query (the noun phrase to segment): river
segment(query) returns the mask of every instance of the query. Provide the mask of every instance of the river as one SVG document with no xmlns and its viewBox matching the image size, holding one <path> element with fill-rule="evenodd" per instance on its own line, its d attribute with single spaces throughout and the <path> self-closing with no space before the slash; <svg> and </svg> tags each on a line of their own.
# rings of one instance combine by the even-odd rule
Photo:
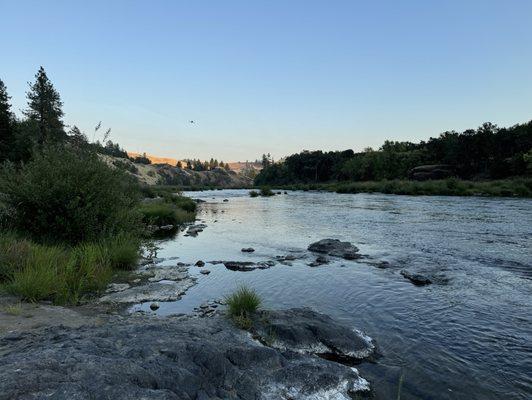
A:
<svg viewBox="0 0 532 400">
<path fill-rule="evenodd" d="M 530 399 L 532 393 L 532 201 L 525 199 L 396 196 L 375 194 L 340 194 L 316 192 L 290 192 L 267 198 L 251 198 L 241 189 L 185 193 L 190 197 L 204 200 L 197 217 L 208 226 L 196 237 L 186 237 L 182 231 L 174 238 L 160 242 L 159 257 L 179 257 L 179 262 L 194 263 L 198 260 L 263 261 L 288 254 L 305 256 L 286 265 L 278 264 L 268 269 L 245 272 L 227 270 L 222 264 L 206 264 L 210 275 L 202 275 L 196 267 L 189 268 L 199 281 L 180 301 L 159 304 L 158 314 L 188 313 L 206 301 L 219 299 L 243 283 L 253 288 L 262 296 L 264 308 L 283 308 L 308 306 L 362 330 L 376 340 L 379 356 L 375 361 L 357 365 L 361 375 L 370 381 L 377 399 L 396 399 L 401 380 L 401 399 Z M 320 267 L 307 266 L 314 258 L 306 249 L 309 244 L 324 238 L 335 238 L 354 243 L 366 257 L 355 261 L 339 259 Z M 431 275 L 435 283 L 425 286 L 415 286 L 399 272 L 405 270 Z M 254 247 L 255 253 L 241 253 L 243 247 Z M 149 311 L 147 302 L 132 309 Z"/>
</svg>

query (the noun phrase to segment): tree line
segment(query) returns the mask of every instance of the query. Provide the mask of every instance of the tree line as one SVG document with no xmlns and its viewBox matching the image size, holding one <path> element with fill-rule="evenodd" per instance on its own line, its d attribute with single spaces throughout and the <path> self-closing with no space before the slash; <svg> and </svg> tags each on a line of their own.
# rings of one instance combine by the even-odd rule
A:
<svg viewBox="0 0 532 400">
<path fill-rule="evenodd" d="M 218 160 L 212 158 L 208 161 L 202 161 L 198 159 L 186 159 L 184 164 L 181 160 L 177 162 L 176 167 L 183 169 L 187 169 L 195 171 L 207 171 L 212 170 L 216 168 L 220 168 L 224 169 L 228 171 L 231 170 L 229 164 L 222 161 L 218 162 Z"/>
<path fill-rule="evenodd" d="M 255 184 L 259 185 L 272 184 L 319 183 L 337 181 L 372 181 L 400 179 L 407 179 L 412 176 L 412 169 L 423 165 L 444 167 L 453 176 L 464 179 L 500 179 L 519 176 L 530 176 L 532 172 L 532 121 L 505 128 L 500 128 L 491 123 L 485 123 L 477 129 L 468 129 L 463 132 L 449 131 L 442 133 L 439 137 L 418 143 L 393 141 L 386 141 L 377 151 L 369 148 L 357 153 L 352 150 L 324 152 L 320 151 L 305 151 L 289 156 L 281 163 L 263 163 L 264 167 L 255 179 Z"/>
<path fill-rule="evenodd" d="M 35 81 L 29 84 L 29 89 L 26 94 L 27 100 L 27 107 L 23 112 L 23 117 L 17 118 L 11 109 L 10 98 L 5 83 L 0 79 L 0 162 L 8 160 L 16 163 L 25 162 L 31 159 L 33 153 L 41 149 L 46 145 L 68 144 L 80 148 L 92 149 L 99 153 L 122 158 L 129 158 L 126 151 L 118 144 L 109 139 L 111 129 L 104 130 L 101 140 L 90 142 L 86 135 L 75 125 L 71 127 L 66 126 L 63 120 L 64 113 L 62 109 L 63 104 L 59 94 L 48 77 L 43 67 L 40 67 L 35 76 Z M 99 134 L 103 124 L 99 122 L 94 129 L 94 135 Z"/>
</svg>

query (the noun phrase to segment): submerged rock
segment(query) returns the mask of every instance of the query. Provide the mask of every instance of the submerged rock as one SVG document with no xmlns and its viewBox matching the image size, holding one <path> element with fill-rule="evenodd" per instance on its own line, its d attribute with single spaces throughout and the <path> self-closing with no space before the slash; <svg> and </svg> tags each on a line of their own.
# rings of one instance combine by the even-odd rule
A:
<svg viewBox="0 0 532 400">
<path fill-rule="evenodd" d="M 313 252 L 322 253 L 332 256 L 339 257 L 350 260 L 357 259 L 361 257 L 358 253 L 359 249 L 355 246 L 348 242 L 342 242 L 337 239 L 323 239 L 308 246 L 308 250 Z"/>
<path fill-rule="evenodd" d="M 432 283 L 432 280 L 428 277 L 424 275 L 416 273 L 412 273 L 412 272 L 405 270 L 403 270 L 400 272 L 402 276 L 411 281 L 414 285 L 418 286 L 422 286 L 427 285 Z"/>
<path fill-rule="evenodd" d="M 254 333 L 261 342 L 278 349 L 294 351 L 300 353 L 313 354 L 337 358 L 349 362 L 356 362 L 370 357 L 375 352 L 375 346 L 372 339 L 352 327 L 339 324 L 329 317 L 307 308 L 297 308 L 283 311 L 264 311 L 259 314 L 254 321 Z"/>
<path fill-rule="evenodd" d="M 348 400 L 360 392 L 368 392 L 369 383 L 360 377 L 357 370 L 341 364 L 300 352 L 265 346 L 252 339 L 249 333 L 237 329 L 226 317 L 214 315 L 210 318 L 165 318 L 131 317 L 126 320 L 113 320 L 102 326 L 73 329 L 56 326 L 39 333 L 25 335 L 18 340 L 8 342 L 0 337 L 0 348 L 4 348 L 0 364 L 0 397 L 7 399 L 52 398 L 58 400 L 95 398 L 123 400 L 138 399 L 152 400 L 173 399 L 260 399 L 264 400 L 291 399 L 333 399 Z M 319 313 L 304 320 L 300 314 L 289 310 L 284 318 L 282 312 L 275 312 L 275 321 L 296 317 L 289 325 L 312 322 L 313 318 L 320 318 Z M 338 332 L 337 324 L 330 319 L 326 322 L 332 334 L 325 336 L 334 339 L 332 332 Z M 335 340 L 334 345 L 345 346 L 341 341 Z"/>
<path fill-rule="evenodd" d="M 206 275 L 210 274 L 211 271 L 209 270 L 203 269 L 199 272 L 202 274 Z"/>
<path fill-rule="evenodd" d="M 241 251 L 244 252 L 254 252 L 255 250 L 255 249 L 250 247 L 248 248 L 242 248 Z"/>
</svg>

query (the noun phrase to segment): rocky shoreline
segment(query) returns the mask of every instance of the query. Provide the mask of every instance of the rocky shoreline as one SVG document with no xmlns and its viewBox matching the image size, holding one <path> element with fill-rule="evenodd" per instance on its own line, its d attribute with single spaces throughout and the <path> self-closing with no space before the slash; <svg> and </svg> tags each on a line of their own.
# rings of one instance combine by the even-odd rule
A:
<svg viewBox="0 0 532 400">
<path fill-rule="evenodd" d="M 225 314 L 221 300 L 203 304 L 190 315 L 160 317 L 151 313 L 124 313 L 133 304 L 149 303 L 152 311 L 158 310 L 160 302 L 178 301 L 199 279 L 191 273 L 191 268 L 198 268 L 203 275 L 211 272 L 205 268 L 206 262 L 199 260 L 193 265 L 175 261 L 177 257 L 166 259 L 155 258 L 143 259 L 125 282 L 113 283 L 97 301 L 87 306 L 97 309 L 104 318 L 87 318 L 76 314 L 75 323 L 55 326 L 50 320 L 39 329 L 14 330 L 0 337 L 0 399 L 153 399 L 347 399 L 370 393 L 370 384 L 358 372 L 354 366 L 362 361 L 375 358 L 375 345 L 373 340 L 354 328 L 340 324 L 327 316 L 306 308 L 260 311 L 254 318 L 250 331 L 238 329 Z M 307 266 L 322 267 L 336 259 L 350 261 L 365 258 L 353 244 L 335 239 L 323 239 L 308 246 L 307 253 L 300 251 L 261 261 L 207 261 L 213 266 L 222 265 L 229 270 L 242 272 L 269 268 L 278 264 L 288 266 L 297 260 L 315 258 Z M 417 285 L 432 283 L 427 277 L 402 271 L 402 275 Z M 207 227 L 203 224 L 189 226 L 186 236 L 196 236 Z M 254 253 L 254 248 L 243 248 L 242 253 Z M 378 268 L 388 268 L 387 264 L 379 263 Z"/>
<path fill-rule="evenodd" d="M 349 327 L 344 326 L 323 315 L 308 309 L 292 309 L 284 311 L 264 311 L 256 316 L 255 324 L 257 328 L 251 333 L 236 328 L 230 320 L 221 314 L 212 318 L 176 317 L 157 318 L 144 316 L 114 317 L 102 325 L 70 328 L 60 326 L 47 328 L 43 331 L 6 335 L 0 339 L 0 399 L 151 399 L 347 399 L 358 393 L 369 393 L 369 384 L 354 367 L 320 357 L 333 352 L 339 356 L 357 362 L 372 355 L 375 347 L 370 339 Z"/>
</svg>

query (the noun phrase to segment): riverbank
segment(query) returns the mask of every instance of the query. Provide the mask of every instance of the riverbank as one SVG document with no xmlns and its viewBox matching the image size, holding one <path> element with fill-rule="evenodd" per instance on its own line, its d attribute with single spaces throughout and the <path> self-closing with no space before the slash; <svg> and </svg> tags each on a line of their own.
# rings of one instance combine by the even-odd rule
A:
<svg viewBox="0 0 532 400">
<path fill-rule="evenodd" d="M 532 197 L 532 178 L 521 178 L 504 180 L 482 181 L 469 181 L 450 178 L 451 179 L 422 181 L 402 180 L 395 180 L 348 182 L 340 182 L 309 184 L 292 184 L 288 185 L 272 186 L 273 189 L 288 190 L 321 190 L 339 193 L 377 193 L 403 195 L 426 195 L 449 196 L 473 196 L 496 197 L 519 197 L 528 198 Z"/>
</svg>

